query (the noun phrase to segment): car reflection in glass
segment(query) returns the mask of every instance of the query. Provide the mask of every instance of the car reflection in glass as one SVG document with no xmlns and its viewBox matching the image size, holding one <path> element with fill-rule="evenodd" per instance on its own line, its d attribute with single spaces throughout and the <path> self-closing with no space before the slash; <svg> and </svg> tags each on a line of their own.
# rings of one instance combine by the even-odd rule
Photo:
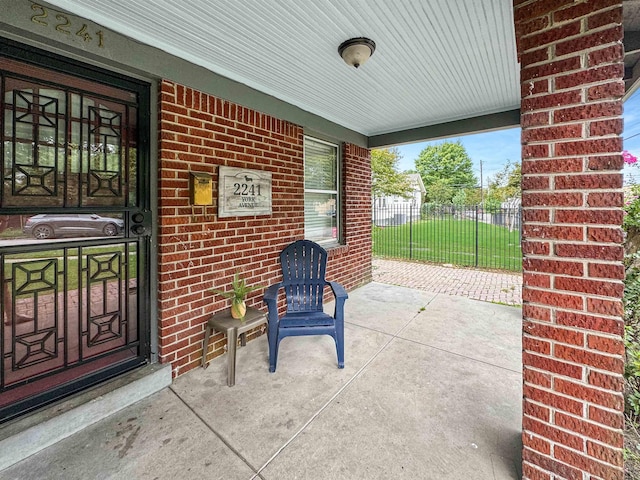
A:
<svg viewBox="0 0 640 480">
<path fill-rule="evenodd" d="M 23 228 L 24 233 L 40 240 L 66 236 L 115 236 L 121 234 L 124 229 L 124 221 L 120 219 L 100 216 L 96 214 L 39 214 L 29 218 Z"/>
</svg>

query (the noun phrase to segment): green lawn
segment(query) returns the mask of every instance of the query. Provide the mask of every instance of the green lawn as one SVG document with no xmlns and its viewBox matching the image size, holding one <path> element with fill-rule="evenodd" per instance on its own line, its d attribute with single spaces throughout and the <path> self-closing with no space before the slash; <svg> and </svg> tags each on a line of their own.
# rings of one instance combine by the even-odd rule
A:
<svg viewBox="0 0 640 480">
<path fill-rule="evenodd" d="M 521 272 L 522 258 L 519 231 L 516 229 L 510 232 L 508 228 L 484 223 L 466 219 L 457 219 L 449 214 L 439 219 L 422 220 L 397 226 L 373 227 L 373 255 L 377 257 L 406 259 L 493 269 L 503 269 Z M 477 261 L 476 258 L 476 227 L 477 231 Z"/>
</svg>

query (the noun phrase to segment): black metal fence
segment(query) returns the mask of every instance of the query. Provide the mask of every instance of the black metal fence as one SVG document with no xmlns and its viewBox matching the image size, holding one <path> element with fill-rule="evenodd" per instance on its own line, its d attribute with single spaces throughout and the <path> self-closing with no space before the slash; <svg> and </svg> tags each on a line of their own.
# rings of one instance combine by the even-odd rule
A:
<svg viewBox="0 0 640 480">
<path fill-rule="evenodd" d="M 521 211 L 520 207 L 494 209 L 487 211 L 480 206 L 458 206 L 446 205 L 434 206 L 426 203 L 421 207 L 399 203 L 385 206 L 373 205 L 373 253 L 374 257 L 404 259 L 494 269 L 521 271 L 522 267 L 521 238 Z"/>
</svg>

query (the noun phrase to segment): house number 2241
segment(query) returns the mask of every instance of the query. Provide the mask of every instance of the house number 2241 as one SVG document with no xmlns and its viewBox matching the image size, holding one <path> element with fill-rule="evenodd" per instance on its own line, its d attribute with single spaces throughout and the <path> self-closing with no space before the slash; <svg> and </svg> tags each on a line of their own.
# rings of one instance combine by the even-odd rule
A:
<svg viewBox="0 0 640 480">
<path fill-rule="evenodd" d="M 101 30 L 93 32 L 96 38 L 94 39 L 85 23 L 77 30 L 77 24 L 73 25 L 69 17 L 63 14 L 56 14 L 53 24 L 56 31 L 69 36 L 74 35 L 79 37 L 85 42 L 91 42 L 96 40 L 98 47 L 104 48 L 104 35 Z M 30 8 L 35 12 L 31 17 L 31 21 L 35 23 L 46 27 L 50 26 L 49 19 L 49 12 L 47 8 L 41 5 L 33 3 Z"/>
<path fill-rule="evenodd" d="M 256 196 L 254 195 L 261 196 L 261 185 L 249 185 L 245 183 L 233 183 L 234 189 L 233 195 L 240 196 Z"/>
</svg>

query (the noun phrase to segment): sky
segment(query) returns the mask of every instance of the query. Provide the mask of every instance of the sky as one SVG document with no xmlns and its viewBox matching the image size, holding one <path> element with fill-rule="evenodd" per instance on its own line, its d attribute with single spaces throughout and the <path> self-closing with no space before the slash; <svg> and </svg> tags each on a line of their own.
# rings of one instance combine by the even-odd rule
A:
<svg viewBox="0 0 640 480">
<path fill-rule="evenodd" d="M 482 162 L 482 183 L 486 188 L 488 178 L 501 170 L 508 161 L 515 162 L 521 162 L 520 128 L 512 128 L 497 131 L 459 136 L 428 142 L 422 142 L 397 146 L 401 156 L 398 166 L 399 171 L 415 169 L 415 161 L 422 150 L 428 146 L 440 144 L 446 141 L 460 141 L 472 160 L 476 177 L 480 180 L 480 162 Z M 623 134 L 624 142 L 624 149 L 640 159 L 640 88 L 624 104 L 624 130 Z M 625 184 L 640 183 L 640 165 L 638 166 L 625 166 L 624 172 Z"/>
</svg>

